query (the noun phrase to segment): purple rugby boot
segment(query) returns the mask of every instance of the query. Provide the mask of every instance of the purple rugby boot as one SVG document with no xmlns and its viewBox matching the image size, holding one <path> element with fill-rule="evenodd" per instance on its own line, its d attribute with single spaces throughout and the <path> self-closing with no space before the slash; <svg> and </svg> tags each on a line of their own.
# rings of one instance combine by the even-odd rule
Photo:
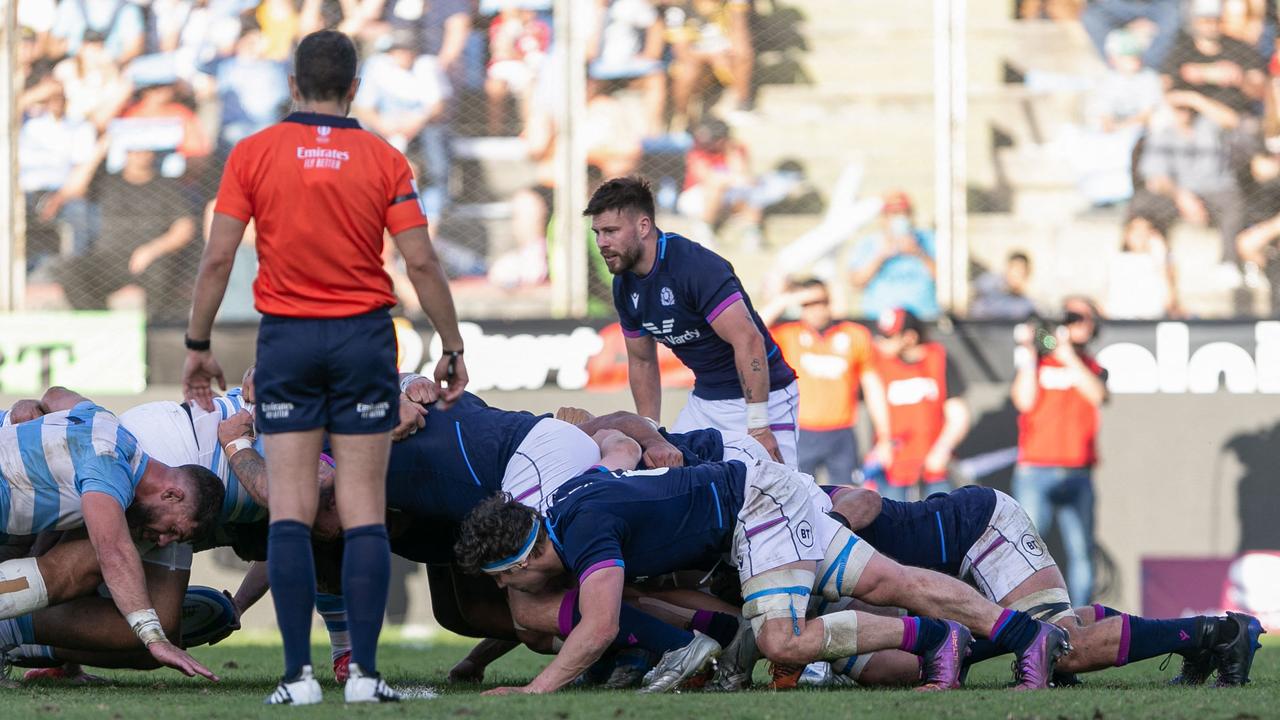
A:
<svg viewBox="0 0 1280 720">
<path fill-rule="evenodd" d="M 1014 661 L 1015 689 L 1042 689 L 1050 687 L 1052 678 L 1058 659 L 1070 649 L 1066 631 L 1046 622 L 1038 622 L 1039 629 L 1033 641 Z"/>
<path fill-rule="evenodd" d="M 972 635 L 967 628 L 954 621 L 944 621 L 948 628 L 948 632 L 942 641 L 935 646 L 926 650 L 921 657 L 923 684 L 916 690 L 925 691 L 932 691 L 956 689 L 962 686 L 961 676 L 965 658 L 970 654 Z"/>
</svg>

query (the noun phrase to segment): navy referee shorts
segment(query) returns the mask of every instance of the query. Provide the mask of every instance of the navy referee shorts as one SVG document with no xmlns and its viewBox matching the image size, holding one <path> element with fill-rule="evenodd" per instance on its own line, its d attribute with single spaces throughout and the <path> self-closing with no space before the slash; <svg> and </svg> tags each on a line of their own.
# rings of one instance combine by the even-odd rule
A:
<svg viewBox="0 0 1280 720">
<path fill-rule="evenodd" d="M 380 309 L 369 313 L 345 318 L 313 319 L 263 315 L 258 335 L 255 380 L 256 422 L 261 432 L 268 434 L 323 429 L 334 434 L 373 434 L 391 431 L 398 422 L 399 383 L 396 363 L 397 347 L 394 327 L 388 310 Z"/>
</svg>

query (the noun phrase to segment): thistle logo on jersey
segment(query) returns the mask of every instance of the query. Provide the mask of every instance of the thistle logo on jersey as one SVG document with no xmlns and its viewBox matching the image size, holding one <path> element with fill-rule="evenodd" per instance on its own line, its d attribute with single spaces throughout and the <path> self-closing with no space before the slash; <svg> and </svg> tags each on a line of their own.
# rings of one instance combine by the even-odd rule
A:
<svg viewBox="0 0 1280 720">
<path fill-rule="evenodd" d="M 673 306 L 675 303 L 675 299 L 673 291 L 668 287 L 662 287 L 660 294 L 660 301 L 663 306 Z"/>
</svg>

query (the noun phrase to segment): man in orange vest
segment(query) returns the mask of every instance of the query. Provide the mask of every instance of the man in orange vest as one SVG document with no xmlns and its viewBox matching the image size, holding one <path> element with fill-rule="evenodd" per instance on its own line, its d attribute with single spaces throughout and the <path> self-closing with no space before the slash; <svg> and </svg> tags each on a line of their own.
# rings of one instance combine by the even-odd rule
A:
<svg viewBox="0 0 1280 720">
<path fill-rule="evenodd" d="M 884 469 L 885 481 L 879 489 L 884 497 L 900 501 L 922 499 L 932 493 L 949 491 L 951 487 L 947 480 L 947 468 L 954 449 L 966 435 L 970 424 L 970 412 L 962 396 L 966 389 L 964 380 L 940 343 L 928 342 L 924 325 L 911 311 L 900 308 L 883 313 L 877 324 L 876 369 L 884 385 L 889 414 L 889 433 L 878 433 L 875 456 Z"/>
<path fill-rule="evenodd" d="M 770 324 L 786 305 L 800 305 L 800 319 L 773 326 L 770 330 L 784 357 L 796 363 L 801 401 L 799 416 L 798 467 L 801 472 L 815 476 L 819 467 L 825 467 L 831 484 L 851 484 L 860 463 L 857 439 L 853 431 L 858 411 L 858 392 L 860 387 L 873 427 L 883 433 L 888 425 L 888 411 L 884 397 L 884 387 L 874 369 L 872 335 L 863 325 L 833 318 L 828 288 L 822 280 L 811 278 L 798 283 L 795 291 L 785 294 L 761 310 L 761 317 Z"/>
<path fill-rule="evenodd" d="M 1067 556 L 1067 584 L 1072 603 L 1083 606 L 1091 601 L 1093 577 L 1092 573 L 1094 502 L 1091 472 L 1097 460 L 1095 443 L 1099 425 L 1099 407 L 1107 399 L 1106 372 L 1086 350 L 1086 344 L 1096 337 L 1099 317 L 1091 301 L 1074 296 L 1064 302 L 1065 319 L 1053 340 L 1056 347 L 1049 349 L 1041 338 L 1041 349 L 1048 352 L 1037 352 L 1035 333 L 1028 326 L 1020 326 L 1016 359 L 1017 367 L 1011 393 L 1013 403 L 1019 412 L 1019 455 L 1013 481 L 1013 494 L 1027 511 L 1043 537 L 1050 531 L 1056 511 Z"/>
</svg>

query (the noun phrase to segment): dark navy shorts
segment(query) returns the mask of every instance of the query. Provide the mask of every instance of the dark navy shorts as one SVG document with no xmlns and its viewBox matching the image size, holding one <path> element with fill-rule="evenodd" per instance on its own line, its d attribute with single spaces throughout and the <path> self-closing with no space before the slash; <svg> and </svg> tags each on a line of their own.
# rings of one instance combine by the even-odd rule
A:
<svg viewBox="0 0 1280 720">
<path fill-rule="evenodd" d="M 394 327 L 388 310 L 383 309 L 347 318 L 315 319 L 264 316 L 259 329 L 255 377 L 256 421 L 261 432 L 268 434 L 323 429 L 335 434 L 370 434 L 388 432 L 398 423 L 398 398 L 400 394 L 396 362 L 397 348 Z"/>
</svg>

